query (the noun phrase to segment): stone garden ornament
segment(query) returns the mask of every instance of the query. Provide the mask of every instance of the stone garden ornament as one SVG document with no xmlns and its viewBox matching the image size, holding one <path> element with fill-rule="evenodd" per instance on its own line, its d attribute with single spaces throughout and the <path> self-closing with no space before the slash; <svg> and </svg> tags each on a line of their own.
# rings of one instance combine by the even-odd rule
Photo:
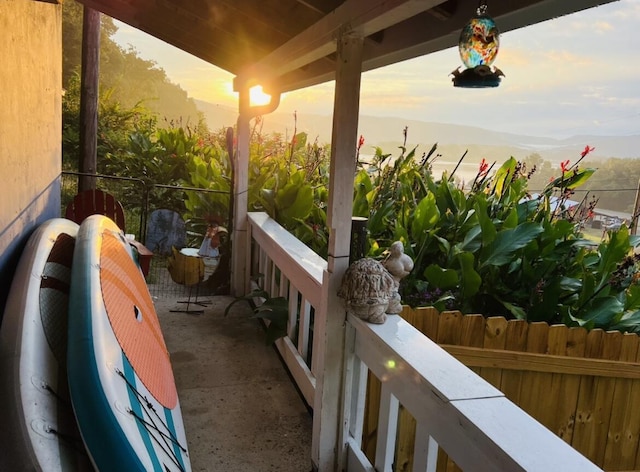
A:
<svg viewBox="0 0 640 472">
<path fill-rule="evenodd" d="M 363 258 L 350 265 L 343 277 L 342 284 L 338 292 L 338 296 L 344 299 L 345 309 L 350 313 L 366 321 L 379 324 L 384 323 L 387 313 L 399 313 L 402 309 L 398 292 L 399 281 L 408 274 L 413 267 L 413 261 L 404 253 L 402 243 L 398 241 L 391 245 L 389 257 L 382 263 L 371 258 Z"/>
<path fill-rule="evenodd" d="M 404 253 L 404 247 L 402 241 L 395 241 L 390 247 L 388 256 L 382 263 L 385 268 L 393 277 L 395 290 L 389 303 L 387 313 L 392 314 L 399 314 L 402 310 L 401 298 L 399 294 L 399 289 L 400 281 L 410 273 L 414 266 L 414 262 L 409 256 Z"/>
</svg>

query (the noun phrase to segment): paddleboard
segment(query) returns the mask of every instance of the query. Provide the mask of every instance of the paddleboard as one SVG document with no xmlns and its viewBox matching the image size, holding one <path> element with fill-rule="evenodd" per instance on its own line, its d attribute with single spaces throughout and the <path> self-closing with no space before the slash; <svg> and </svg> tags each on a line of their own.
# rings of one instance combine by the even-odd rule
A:
<svg viewBox="0 0 640 472">
<path fill-rule="evenodd" d="M 76 240 L 70 293 L 68 370 L 71 399 L 81 434 L 94 466 L 100 471 L 147 471 L 162 472 L 191 470 L 184 426 L 170 360 L 152 300 L 143 276 L 122 231 L 107 216 L 93 215 L 82 221 Z"/>
<path fill-rule="evenodd" d="M 55 218 L 47 221 L 37 228 L 28 240 L 17 266 L 5 308 L 0 335 L 0 403 L 2 410 L 2 425 L 0 429 L 0 471 L 40 470 L 48 472 L 88 470 L 92 469 L 77 428 L 68 392 L 66 367 L 68 302 L 73 252 L 78 225 L 70 220 Z"/>
</svg>

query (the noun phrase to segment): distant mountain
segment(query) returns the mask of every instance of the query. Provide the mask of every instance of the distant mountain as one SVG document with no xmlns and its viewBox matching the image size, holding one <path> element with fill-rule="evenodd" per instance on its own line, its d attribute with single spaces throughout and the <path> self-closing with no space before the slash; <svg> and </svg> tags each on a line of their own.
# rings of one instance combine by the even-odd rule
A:
<svg viewBox="0 0 640 472">
<path fill-rule="evenodd" d="M 586 145 L 596 148 L 592 155 L 594 159 L 605 159 L 610 157 L 625 158 L 640 158 L 640 135 L 622 136 L 575 136 L 563 139 L 523 135 L 493 131 L 478 127 L 432 122 L 426 122 L 393 117 L 360 116 L 359 123 L 360 134 L 365 138 L 364 154 L 370 153 L 373 147 L 380 146 L 384 152 L 395 153 L 397 147 L 404 143 L 403 131 L 406 126 L 408 131 L 407 147 L 419 146 L 418 150 L 419 154 L 428 151 L 434 143 L 438 143 L 438 152 L 447 160 L 456 160 L 468 149 L 466 161 L 477 161 L 484 157 L 488 160 L 502 161 L 510 156 L 522 158 L 534 153 L 540 154 L 544 159 L 556 162 L 567 159 L 577 160 Z M 265 116 L 262 126 L 265 133 L 278 132 L 287 135 L 292 135 L 295 127 L 297 132 L 306 131 L 312 141 L 317 138 L 320 143 L 329 143 L 331 135 L 332 121 L 331 116 L 298 114 L 296 123 L 292 114 L 276 113 Z M 210 129 L 215 130 L 234 125 L 237 119 L 238 110 L 197 100 L 196 104 L 205 116 Z"/>
</svg>

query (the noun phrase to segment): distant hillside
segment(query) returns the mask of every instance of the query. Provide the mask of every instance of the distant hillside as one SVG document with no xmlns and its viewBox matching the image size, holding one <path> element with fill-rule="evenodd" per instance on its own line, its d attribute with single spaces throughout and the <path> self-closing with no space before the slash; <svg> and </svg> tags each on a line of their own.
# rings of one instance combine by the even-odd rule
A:
<svg viewBox="0 0 640 472">
<path fill-rule="evenodd" d="M 465 162 L 472 161 L 476 162 L 482 158 L 492 161 L 502 161 L 510 156 L 522 158 L 534 153 L 540 154 L 544 159 L 556 162 L 567 159 L 576 160 L 586 145 L 594 147 L 593 159 L 605 159 L 610 157 L 627 158 L 640 158 L 640 135 L 624 136 L 577 136 L 561 139 L 498 132 L 477 127 L 431 122 L 417 121 L 394 117 L 361 116 L 359 122 L 360 133 L 366 139 L 363 153 L 370 154 L 375 146 L 381 147 L 384 152 L 394 154 L 403 141 L 403 128 L 408 127 L 407 147 L 412 147 L 419 144 L 418 153 L 427 152 L 434 143 L 438 143 L 438 151 L 446 161 L 455 161 L 468 149 L 468 153 Z M 276 113 L 264 117 L 263 130 L 268 133 L 277 132 L 291 135 L 296 125 L 298 132 L 305 131 L 313 141 L 316 137 L 322 144 L 330 141 L 332 121 L 330 116 L 297 114 L 297 125 L 292 114 Z M 203 112 L 210 129 L 215 130 L 235 124 L 237 117 L 237 110 L 196 100 L 197 107 Z"/>
</svg>

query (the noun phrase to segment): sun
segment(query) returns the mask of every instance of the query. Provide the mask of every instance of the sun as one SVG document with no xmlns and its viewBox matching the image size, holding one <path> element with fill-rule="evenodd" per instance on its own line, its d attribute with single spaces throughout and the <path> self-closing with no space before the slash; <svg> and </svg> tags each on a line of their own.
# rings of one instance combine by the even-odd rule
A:
<svg viewBox="0 0 640 472">
<path fill-rule="evenodd" d="M 261 85 L 255 85 L 249 89 L 250 106 L 262 106 L 270 104 L 272 101 L 272 96 L 264 92 Z M 230 97 L 234 97 L 237 102 L 239 95 L 238 91 L 234 90 L 232 81 L 226 84 L 226 94 Z M 281 94 L 281 100 L 287 94 Z"/>
<path fill-rule="evenodd" d="M 252 87 L 249 91 L 250 95 L 250 102 L 251 106 L 260 106 L 269 104 L 271 100 L 271 96 L 265 93 L 260 85 Z"/>
</svg>

